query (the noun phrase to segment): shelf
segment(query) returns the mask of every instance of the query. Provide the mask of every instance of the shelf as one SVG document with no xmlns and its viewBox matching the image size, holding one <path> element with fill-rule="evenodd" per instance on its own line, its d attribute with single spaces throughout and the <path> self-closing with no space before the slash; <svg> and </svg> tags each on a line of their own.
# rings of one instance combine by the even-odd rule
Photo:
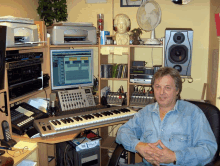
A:
<svg viewBox="0 0 220 166">
<path fill-rule="evenodd" d="M 27 98 L 30 98 L 37 94 L 38 94 L 44 91 L 45 90 L 49 89 L 49 87 L 46 87 L 46 89 L 45 87 L 43 91 L 43 89 L 41 90 L 34 91 L 23 95 L 18 97 L 14 99 L 9 100 L 9 104 L 10 104 L 23 100 Z"/>
<path fill-rule="evenodd" d="M 151 86 L 151 84 L 147 84 L 139 83 L 129 83 L 129 85 L 134 85 L 147 86 Z"/>
<path fill-rule="evenodd" d="M 130 45 L 100 45 L 100 47 L 130 47 Z"/>
<path fill-rule="evenodd" d="M 68 45 L 62 44 L 64 45 L 50 45 L 50 48 L 65 48 L 69 47 L 73 48 L 78 47 L 98 47 L 98 45 L 80 45 L 76 44 Z"/>
<path fill-rule="evenodd" d="M 115 137 L 110 136 L 109 137 L 108 136 L 102 144 L 101 147 L 103 149 L 109 149 L 114 150 L 117 144 L 115 142 Z"/>
<path fill-rule="evenodd" d="M 8 47 L 7 46 L 6 51 L 19 50 L 23 50 L 36 49 L 46 48 L 48 46 L 42 45 L 38 45 L 40 46 L 25 47 L 24 46 L 22 47 Z"/>
<path fill-rule="evenodd" d="M 99 45 L 102 47 L 124 47 L 139 48 L 163 48 L 163 47 L 162 43 L 161 45 Z"/>
<path fill-rule="evenodd" d="M 1 91 L 0 89 L 0 93 L 2 93 L 8 90 L 4 89 L 2 89 Z"/>
<path fill-rule="evenodd" d="M 128 78 L 101 78 L 101 80 L 111 80 L 124 81 L 128 81 Z"/>
<path fill-rule="evenodd" d="M 130 45 L 130 47 L 141 48 L 163 48 L 163 47 L 162 43 L 161 45 Z"/>
</svg>

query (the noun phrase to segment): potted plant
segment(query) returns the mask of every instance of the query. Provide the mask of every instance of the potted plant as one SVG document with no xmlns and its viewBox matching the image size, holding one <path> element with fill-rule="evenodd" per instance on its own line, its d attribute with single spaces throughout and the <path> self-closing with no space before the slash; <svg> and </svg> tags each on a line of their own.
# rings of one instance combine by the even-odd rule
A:
<svg viewBox="0 0 220 166">
<path fill-rule="evenodd" d="M 135 29 L 131 30 L 131 34 L 130 35 L 133 41 L 132 44 L 135 45 L 139 45 L 140 43 L 139 38 L 140 40 L 140 36 L 142 33 L 142 29 L 140 28 L 133 28 Z"/>
<path fill-rule="evenodd" d="M 40 17 L 40 18 L 44 20 L 46 26 L 51 26 L 54 22 L 54 21 L 58 22 L 63 21 L 67 21 L 67 15 L 68 17 L 67 10 L 66 0 L 40 0 L 38 1 L 39 7 L 38 5 L 37 11 Z"/>
</svg>

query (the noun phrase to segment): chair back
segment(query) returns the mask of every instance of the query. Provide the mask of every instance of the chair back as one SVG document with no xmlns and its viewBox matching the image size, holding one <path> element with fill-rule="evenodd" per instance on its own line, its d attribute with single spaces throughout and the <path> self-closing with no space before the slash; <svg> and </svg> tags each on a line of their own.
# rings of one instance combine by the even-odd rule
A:
<svg viewBox="0 0 220 166">
<path fill-rule="evenodd" d="M 206 117 L 209 122 L 213 132 L 216 138 L 217 144 L 218 144 L 218 148 L 216 153 L 211 163 L 213 163 L 218 160 L 219 155 L 219 151 L 220 135 L 220 114 L 219 109 L 215 106 L 211 104 L 203 102 L 195 101 L 188 101 L 198 106 L 204 113 Z"/>
</svg>

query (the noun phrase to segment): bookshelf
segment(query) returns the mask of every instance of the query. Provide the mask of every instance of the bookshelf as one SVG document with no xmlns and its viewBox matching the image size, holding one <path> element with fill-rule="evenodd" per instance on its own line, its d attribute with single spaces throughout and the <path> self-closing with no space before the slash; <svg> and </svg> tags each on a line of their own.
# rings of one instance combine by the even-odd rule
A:
<svg viewBox="0 0 220 166">
<path fill-rule="evenodd" d="M 132 63 L 132 61 L 136 60 L 136 57 L 135 52 L 139 49 L 152 49 L 156 48 L 157 49 L 161 49 L 161 64 L 156 64 L 164 66 L 164 38 L 161 45 L 128 45 L 124 46 L 120 45 L 99 45 L 99 54 L 98 58 L 99 64 L 98 62 L 99 69 L 98 67 L 99 77 L 99 103 L 101 103 L 101 89 L 102 89 L 107 86 L 111 86 L 111 83 L 108 82 L 123 81 L 127 86 L 128 87 L 123 89 L 127 92 L 127 105 L 129 105 L 129 101 L 130 97 L 134 90 L 134 86 L 141 86 L 150 87 L 151 85 L 152 84 L 134 83 L 130 82 L 130 71 Z M 118 78 L 103 78 L 103 76 L 101 76 L 101 66 L 104 64 L 118 64 L 113 60 L 123 56 L 124 58 L 122 62 L 120 63 L 124 64 L 128 64 L 127 69 L 127 77 L 123 78 L 124 77 Z M 119 85 L 118 88 L 120 87 Z"/>
<path fill-rule="evenodd" d="M 122 84 L 126 85 L 127 88 L 124 88 L 124 91 L 127 92 L 127 104 L 129 107 L 131 94 L 134 92 L 134 86 L 140 86 L 149 87 L 152 85 L 150 84 L 134 83 L 130 82 L 130 71 L 132 63 L 132 61 L 136 60 L 136 53 L 138 49 L 140 49 L 144 51 L 147 49 L 159 49 L 159 53 L 161 58 L 161 63 L 156 65 L 160 65 L 164 66 L 164 38 L 161 45 L 128 45 L 124 46 L 118 45 L 99 45 L 98 66 L 98 73 L 99 85 L 98 89 L 99 95 L 99 103 L 101 103 L 101 89 L 102 89 L 107 86 L 110 86 L 116 82 L 119 82 L 118 86 L 116 89 L 120 87 L 121 83 Z M 102 137 L 101 146 L 101 166 L 106 166 L 106 163 L 107 165 L 109 159 L 108 154 L 113 151 L 116 146 L 115 140 L 115 136 L 111 136 L 109 135 L 110 125 L 108 125 L 108 126 L 99 128 L 100 136 Z M 127 67 L 127 77 L 125 78 L 101 78 L 101 65 L 104 64 L 113 64 L 117 63 L 115 59 L 124 59 L 119 62 L 118 63 L 128 64 Z M 121 124 L 123 124 L 127 121 L 123 121 L 117 127 L 119 128 Z M 140 161 L 140 157 L 135 160 Z M 115 124 L 111 124 L 112 127 Z"/>
</svg>

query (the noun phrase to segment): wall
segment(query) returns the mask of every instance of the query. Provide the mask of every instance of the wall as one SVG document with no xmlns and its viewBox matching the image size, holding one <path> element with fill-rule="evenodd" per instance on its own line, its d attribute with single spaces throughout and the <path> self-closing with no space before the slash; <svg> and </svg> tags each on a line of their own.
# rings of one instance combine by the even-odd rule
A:
<svg viewBox="0 0 220 166">
<path fill-rule="evenodd" d="M 5 16 L 10 15 L 16 17 L 21 17 L 34 19 L 35 21 L 39 21 L 39 17 L 36 10 L 38 6 L 38 0 L 1 0 L 0 5 L 0 16 Z"/>
<path fill-rule="evenodd" d="M 173 4 L 170 0 L 157 0 L 161 8 L 162 12 L 162 18 L 161 22 L 156 29 L 156 37 L 160 38 L 164 36 L 165 29 L 169 27 L 176 28 L 192 28 L 194 31 L 193 52 L 192 59 L 192 73 L 193 83 L 184 82 L 183 87 L 182 98 L 193 99 L 200 99 L 202 94 L 203 85 L 207 82 L 208 60 L 209 48 L 209 31 L 210 9 L 210 0 L 193 0 L 187 5 L 177 5 Z M 111 35 L 115 34 L 112 29 L 112 21 L 115 15 L 122 13 L 126 14 L 130 17 L 131 21 L 131 29 L 139 27 L 136 20 L 137 7 L 120 7 L 120 0 L 108 0 L 107 3 L 93 4 L 86 4 L 86 0 L 67 0 L 68 12 L 68 21 L 73 22 L 92 22 L 96 27 L 97 21 L 97 13 L 104 13 L 104 29 L 110 31 Z M 36 9 L 38 5 L 38 0 L 16 0 L 18 1 L 10 0 L 2 0 L 0 7 L 0 16 L 9 15 L 20 17 L 31 18 L 39 21 L 39 17 L 37 14 Z M 143 59 L 146 57 L 150 57 L 148 51 L 141 49 L 136 52 L 138 59 Z M 156 50 L 153 52 L 153 56 L 156 57 L 154 64 L 161 63 L 159 59 L 160 59 L 161 55 L 155 56 L 162 53 Z M 150 38 L 150 32 L 144 32 L 141 38 Z M 148 65 L 152 67 L 151 59 L 147 59 Z M 95 61 L 98 61 L 96 51 Z M 96 73 L 97 76 L 97 69 L 95 69 Z M 96 64 L 98 69 L 97 63 Z"/>
<path fill-rule="evenodd" d="M 156 37 L 160 38 L 165 36 L 165 29 L 169 27 L 172 28 L 192 28 L 194 31 L 193 52 L 192 59 L 192 71 L 191 75 L 193 79 L 193 83 L 190 83 L 186 80 L 183 84 L 182 98 L 189 99 L 201 99 L 203 87 L 204 83 L 207 83 L 208 60 L 209 46 L 209 31 L 210 9 L 210 0 L 193 0 L 187 5 L 177 5 L 173 4 L 170 0 L 156 0 L 159 4 L 161 8 L 162 12 L 162 18 L 161 22 L 156 29 Z M 112 25 L 112 21 L 115 15 L 120 13 L 127 14 L 131 20 L 131 29 L 139 27 L 136 20 L 137 7 L 120 7 L 120 0 L 108 0 L 107 3 L 93 4 L 86 4 L 86 0 L 67 0 L 68 8 L 68 21 L 73 22 L 92 22 L 96 27 L 97 21 L 97 13 L 104 13 L 104 30 L 110 31 L 111 35 L 113 35 Z M 135 53 L 141 58 L 145 58 L 145 50 L 142 49 L 138 51 Z M 150 33 L 145 31 L 141 38 L 150 38 Z M 151 64 L 151 59 L 148 59 L 149 65 Z"/>
<path fill-rule="evenodd" d="M 214 13 L 220 13 L 220 1 L 218 0 L 211 0 L 210 3 L 210 23 L 209 42 L 209 51 L 208 74 L 207 94 L 207 98 L 212 104 L 216 105 L 216 98 L 220 96 L 219 92 L 217 92 L 217 86 L 219 70 L 219 63 L 218 65 L 219 60 L 219 56 L 216 51 L 216 55 L 215 52 L 215 51 L 219 49 L 219 41 L 217 37 L 216 27 L 214 15 L 216 14 Z"/>
</svg>

